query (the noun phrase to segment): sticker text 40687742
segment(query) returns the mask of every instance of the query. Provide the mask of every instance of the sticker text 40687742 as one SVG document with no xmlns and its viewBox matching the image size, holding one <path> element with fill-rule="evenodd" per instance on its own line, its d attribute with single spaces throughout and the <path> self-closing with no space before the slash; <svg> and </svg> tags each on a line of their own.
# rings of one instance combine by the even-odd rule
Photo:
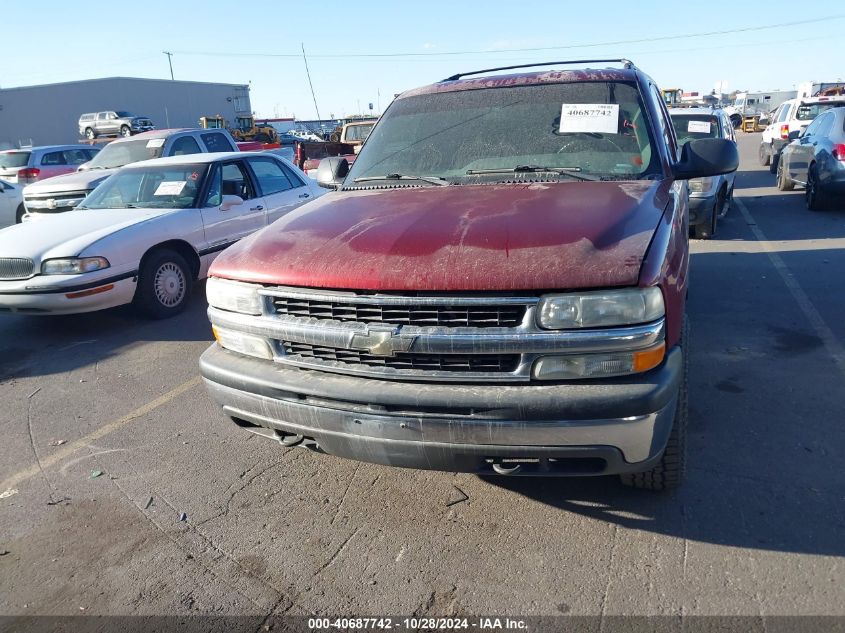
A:
<svg viewBox="0 0 845 633">
<path fill-rule="evenodd" d="M 559 133 L 601 133 L 614 134 L 618 133 L 619 104 L 562 104 Z"/>
</svg>

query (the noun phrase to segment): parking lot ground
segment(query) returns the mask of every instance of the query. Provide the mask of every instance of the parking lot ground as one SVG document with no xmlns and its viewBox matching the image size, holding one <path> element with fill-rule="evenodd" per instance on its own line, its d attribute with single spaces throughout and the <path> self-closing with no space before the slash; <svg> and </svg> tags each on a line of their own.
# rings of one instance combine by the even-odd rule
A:
<svg viewBox="0 0 845 633">
<path fill-rule="evenodd" d="M 748 615 L 748 630 L 776 630 L 777 615 L 845 615 L 845 471 L 842 467 L 845 315 L 845 208 L 815 213 L 805 210 L 801 192 L 779 193 L 769 172 L 755 163 L 758 134 L 741 134 L 737 200 L 712 241 L 692 243 L 689 313 L 692 330 L 689 473 L 684 487 L 664 495 L 621 488 L 615 479 L 484 479 L 469 475 L 393 469 L 280 447 L 224 421 L 198 381 L 197 359 L 210 341 L 201 284 L 188 311 L 168 322 L 147 322 L 128 309 L 63 318 L 0 317 L 0 615 L 251 615 L 261 619 L 271 614 L 394 615 Z"/>
</svg>

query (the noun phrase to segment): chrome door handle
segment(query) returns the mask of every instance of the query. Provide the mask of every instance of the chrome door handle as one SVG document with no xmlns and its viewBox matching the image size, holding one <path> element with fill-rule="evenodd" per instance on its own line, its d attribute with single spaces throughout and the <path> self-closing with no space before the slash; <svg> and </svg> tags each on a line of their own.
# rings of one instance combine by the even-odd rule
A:
<svg viewBox="0 0 845 633">
<path fill-rule="evenodd" d="M 252 207 L 249 209 L 252 211 L 260 211 L 264 209 L 265 208 L 261 205 L 256 205 L 258 206 Z"/>
<path fill-rule="evenodd" d="M 300 198 L 309 198 L 310 196 L 310 194 L 308 193 L 304 193 L 297 196 Z"/>
</svg>

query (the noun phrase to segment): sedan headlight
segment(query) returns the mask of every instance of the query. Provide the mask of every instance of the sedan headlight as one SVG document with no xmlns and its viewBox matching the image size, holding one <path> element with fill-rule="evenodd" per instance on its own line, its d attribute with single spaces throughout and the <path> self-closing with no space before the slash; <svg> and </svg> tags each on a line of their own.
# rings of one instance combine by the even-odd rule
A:
<svg viewBox="0 0 845 633">
<path fill-rule="evenodd" d="M 45 275 L 70 274 L 80 274 L 108 268 L 110 265 L 109 261 L 103 257 L 88 257 L 82 258 L 75 257 L 71 258 L 59 258 L 42 261 L 41 272 Z"/>
<path fill-rule="evenodd" d="M 262 298 L 258 293 L 259 286 L 255 284 L 250 284 L 211 277 L 207 280 L 206 291 L 208 303 L 213 307 L 229 311 L 252 315 L 262 315 Z"/>
<path fill-rule="evenodd" d="M 716 180 L 716 177 L 703 177 L 689 180 L 689 191 L 692 193 L 699 193 L 711 190 Z"/>
<path fill-rule="evenodd" d="M 538 325 L 546 329 L 576 329 L 640 324 L 650 322 L 664 316 L 665 312 L 663 297 L 660 289 L 656 287 L 648 288 L 631 288 L 614 290 L 555 295 L 548 295 L 541 298 L 537 310 Z"/>
</svg>

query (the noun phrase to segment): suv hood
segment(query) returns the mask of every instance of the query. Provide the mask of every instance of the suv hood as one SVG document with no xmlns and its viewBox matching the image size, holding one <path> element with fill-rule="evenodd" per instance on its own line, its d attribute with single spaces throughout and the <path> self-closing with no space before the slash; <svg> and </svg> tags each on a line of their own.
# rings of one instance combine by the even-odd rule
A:
<svg viewBox="0 0 845 633">
<path fill-rule="evenodd" d="M 55 257 L 69 257 L 79 255 L 86 247 L 111 234 L 125 228 L 156 217 L 175 212 L 170 209 L 106 209 L 73 211 L 62 213 L 43 221 L 30 221 L 8 227 L 0 232 L 0 253 L 5 257 L 18 257 L 29 258 L 40 265 L 40 261 Z M 95 255 L 108 255 L 102 252 Z"/>
<path fill-rule="evenodd" d="M 94 169 L 80 171 L 45 179 L 27 186 L 24 190 L 24 195 L 33 194 L 45 194 L 62 192 L 79 191 L 91 189 L 93 186 L 117 171 L 117 169 Z"/>
<path fill-rule="evenodd" d="M 279 219 L 275 223 L 223 252 L 214 262 L 210 274 L 222 277 L 278 285 L 383 291 L 483 291 L 542 290 L 636 285 L 643 257 L 667 205 L 670 182 L 632 181 L 624 182 L 569 182 L 405 188 L 330 193 Z"/>
</svg>

